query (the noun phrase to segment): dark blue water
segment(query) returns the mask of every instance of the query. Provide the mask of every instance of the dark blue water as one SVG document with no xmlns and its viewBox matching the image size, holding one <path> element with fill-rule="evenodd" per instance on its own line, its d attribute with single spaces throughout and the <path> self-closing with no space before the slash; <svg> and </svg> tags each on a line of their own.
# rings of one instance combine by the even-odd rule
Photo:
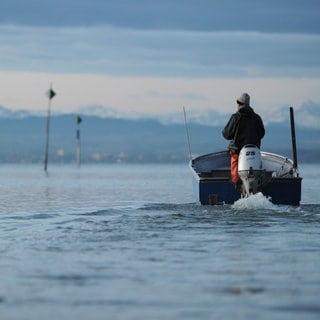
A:
<svg viewBox="0 0 320 320">
<path fill-rule="evenodd" d="M 186 165 L 143 165 L 84 166 L 79 170 L 70 166 L 50 166 L 49 177 L 44 176 L 40 166 L 10 165 L 0 167 L 0 319 L 247 319 L 320 319 L 320 225 L 319 166 L 302 166 L 303 184 L 302 203 L 300 207 L 274 206 L 260 195 L 231 206 L 200 206 L 195 203 L 191 183 L 191 173 Z"/>
</svg>

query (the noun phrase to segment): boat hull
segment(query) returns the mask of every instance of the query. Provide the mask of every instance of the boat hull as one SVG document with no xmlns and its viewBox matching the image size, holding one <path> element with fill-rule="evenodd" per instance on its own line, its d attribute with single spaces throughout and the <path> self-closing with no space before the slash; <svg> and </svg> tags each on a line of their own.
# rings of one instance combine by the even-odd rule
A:
<svg viewBox="0 0 320 320">
<path fill-rule="evenodd" d="M 197 201 L 203 205 L 228 204 L 232 204 L 241 197 L 241 193 L 236 189 L 234 184 L 230 181 L 230 158 L 228 152 L 218 152 L 198 157 L 194 159 L 189 163 L 194 176 L 193 183 L 194 190 L 197 197 Z M 284 157 L 266 152 L 262 152 L 262 159 L 264 168 L 269 177 L 268 183 L 264 184 L 259 191 L 271 200 L 275 204 L 293 205 L 298 206 L 301 200 L 301 185 L 302 179 L 294 168 L 292 161 Z"/>
<path fill-rule="evenodd" d="M 194 190 L 197 195 L 197 200 L 200 204 L 204 205 L 227 204 L 232 204 L 236 201 L 241 198 L 241 194 L 236 189 L 233 183 L 229 181 L 216 181 L 201 179 L 194 179 L 193 184 Z M 275 204 L 280 204 L 298 206 L 301 200 L 301 184 L 302 178 L 289 178 L 285 179 L 272 179 L 268 185 L 260 190 L 268 198 Z"/>
</svg>

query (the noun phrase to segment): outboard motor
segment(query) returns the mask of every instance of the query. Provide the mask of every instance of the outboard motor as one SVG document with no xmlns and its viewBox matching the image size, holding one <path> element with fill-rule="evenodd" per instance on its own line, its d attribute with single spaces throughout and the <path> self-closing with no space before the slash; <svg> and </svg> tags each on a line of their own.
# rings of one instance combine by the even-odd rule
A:
<svg viewBox="0 0 320 320">
<path fill-rule="evenodd" d="M 242 195 L 247 197 L 251 194 L 254 194 L 258 192 L 258 189 L 262 183 L 262 178 L 264 170 L 262 168 L 262 159 L 260 149 L 254 145 L 245 145 L 241 150 L 239 155 L 238 164 L 238 172 L 239 176 L 243 183 L 242 188 Z"/>
</svg>

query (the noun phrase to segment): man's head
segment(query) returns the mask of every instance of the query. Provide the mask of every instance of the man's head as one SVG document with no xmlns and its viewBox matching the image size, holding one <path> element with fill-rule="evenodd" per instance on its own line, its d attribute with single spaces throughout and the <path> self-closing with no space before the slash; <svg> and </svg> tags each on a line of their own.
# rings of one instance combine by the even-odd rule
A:
<svg viewBox="0 0 320 320">
<path fill-rule="evenodd" d="M 250 97 L 248 93 L 244 93 L 237 99 L 237 103 L 241 109 L 241 107 L 249 106 L 250 104 Z"/>
</svg>

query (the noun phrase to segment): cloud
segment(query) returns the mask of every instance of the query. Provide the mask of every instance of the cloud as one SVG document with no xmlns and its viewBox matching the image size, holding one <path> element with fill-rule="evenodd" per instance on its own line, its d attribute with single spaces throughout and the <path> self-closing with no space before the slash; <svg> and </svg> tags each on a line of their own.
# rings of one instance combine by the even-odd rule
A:
<svg viewBox="0 0 320 320">
<path fill-rule="evenodd" d="M 313 128 L 320 129 L 320 103 L 316 103 L 312 101 L 308 101 L 297 108 L 296 112 L 296 117 L 301 120 L 300 122 L 301 126 L 309 128 Z"/>
<path fill-rule="evenodd" d="M 299 0 L 270 0 L 266 1 L 246 0 L 237 1 L 231 0 L 220 1 L 216 0 L 164 0 L 160 1 L 154 0 L 107 0 L 47 0 L 43 1 L 35 0 L 1 0 L 0 20 L 2 24 L 7 23 L 23 25 L 44 26 L 96 26 L 108 24 L 117 27 L 125 28 L 163 30 L 228 31 L 238 30 L 268 32 L 320 33 L 320 25 L 318 21 L 320 5 L 318 0 L 303 1 Z"/>
<path fill-rule="evenodd" d="M 320 35 L 288 34 L 269 34 L 253 32 L 199 32 L 160 30 L 153 31 L 116 28 L 110 26 L 62 28 L 45 28 L 6 26 L 0 26 L 0 70 L 33 71 L 44 72 L 89 73 L 137 76 L 213 77 L 274 76 L 318 76 L 320 72 L 320 61 L 317 56 L 320 51 Z"/>
<path fill-rule="evenodd" d="M 205 31 L 155 30 L 120 28 L 106 25 L 86 27 L 33 27 L 6 25 L 0 25 L 0 68 L 1 104 L 12 109 L 31 109 L 42 110 L 46 103 L 45 93 L 52 81 L 58 94 L 54 102 L 55 108 L 60 111 L 72 111 L 89 106 L 102 106 L 124 115 L 157 114 L 168 114 L 181 111 L 182 105 L 193 111 L 196 119 L 207 110 L 213 110 L 224 115 L 234 112 L 234 99 L 242 92 L 246 91 L 251 94 L 254 108 L 268 121 L 275 121 L 281 118 L 280 108 L 289 105 L 301 106 L 307 101 L 320 102 L 320 61 L 317 56 L 320 51 L 320 35 L 226 31 L 212 32 Z"/>
</svg>

